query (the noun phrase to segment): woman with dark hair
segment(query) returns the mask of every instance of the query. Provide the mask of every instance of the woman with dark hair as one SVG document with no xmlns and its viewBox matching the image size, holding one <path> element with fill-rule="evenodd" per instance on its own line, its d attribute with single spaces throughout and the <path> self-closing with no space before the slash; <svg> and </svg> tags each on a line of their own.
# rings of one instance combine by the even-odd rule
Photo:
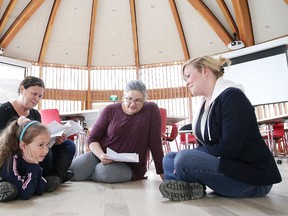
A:
<svg viewBox="0 0 288 216">
<path fill-rule="evenodd" d="M 0 107 L 0 132 L 12 121 L 22 116 L 23 116 L 31 120 L 35 120 L 41 122 L 41 116 L 39 112 L 34 108 L 38 103 L 42 97 L 44 93 L 45 87 L 43 80 L 37 77 L 32 76 L 28 76 L 20 83 L 18 91 L 19 95 L 14 101 L 3 103 Z M 74 156 L 76 149 L 75 144 L 64 135 L 57 138 L 56 142 L 50 150 L 45 158 L 40 164 L 43 169 L 43 176 L 50 180 L 49 185 L 46 191 L 49 192 L 53 191 L 62 183 L 68 180 L 70 180 L 73 174 L 71 172 L 67 172 L 70 165 Z"/>
</svg>

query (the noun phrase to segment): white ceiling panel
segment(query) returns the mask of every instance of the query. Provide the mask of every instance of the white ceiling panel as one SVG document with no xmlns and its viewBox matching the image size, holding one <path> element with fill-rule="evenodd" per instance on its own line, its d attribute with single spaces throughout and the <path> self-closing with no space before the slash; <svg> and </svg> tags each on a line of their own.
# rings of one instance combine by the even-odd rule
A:
<svg viewBox="0 0 288 216">
<path fill-rule="evenodd" d="M 44 57 L 43 63 L 84 66 L 88 65 L 88 53 L 89 47 L 92 43 L 91 66 L 139 66 L 149 64 L 184 61 L 187 54 L 184 50 L 188 50 L 188 54 L 191 58 L 203 55 L 212 55 L 231 52 L 223 41 L 227 41 L 227 34 L 216 33 L 213 28 L 199 12 L 199 8 L 195 9 L 187 0 L 97 0 L 61 0 L 52 26 L 50 30 L 51 34 L 47 44 L 47 50 L 42 53 Z M 35 62 L 38 62 L 45 36 L 47 24 L 49 20 L 54 0 L 46 0 L 32 16 L 28 13 L 24 15 L 29 18 L 26 23 L 18 28 L 12 28 L 11 35 L 6 34 L 15 21 L 30 2 L 29 0 L 18 1 L 15 8 L 9 15 L 5 16 L 9 0 L 3 0 L 0 6 L 1 31 L 0 36 L 0 46 L 5 49 L 3 56 Z M 255 45 L 282 37 L 288 37 L 288 3 L 284 0 L 247 0 L 251 19 L 252 30 L 251 35 L 241 37 L 253 36 L 252 39 Z M 233 33 L 226 18 L 215 0 L 201 0 L 222 25 L 232 41 Z M 175 2 L 180 21 L 180 26 L 176 25 L 170 5 L 171 2 Z M 227 7 L 235 22 L 235 15 L 232 0 L 223 0 Z M 135 2 L 136 24 L 136 33 L 132 27 L 131 8 Z M 93 2 L 97 3 L 96 20 L 91 20 Z M 90 31 L 92 23 L 95 23 L 94 37 L 90 39 Z M 133 42 L 133 34 L 137 35 L 138 48 Z M 183 30 L 184 39 L 180 38 L 181 33 L 178 28 Z M 241 32 L 241 25 L 236 23 L 238 28 Z M 250 20 L 244 20 L 248 25 Z"/>
</svg>

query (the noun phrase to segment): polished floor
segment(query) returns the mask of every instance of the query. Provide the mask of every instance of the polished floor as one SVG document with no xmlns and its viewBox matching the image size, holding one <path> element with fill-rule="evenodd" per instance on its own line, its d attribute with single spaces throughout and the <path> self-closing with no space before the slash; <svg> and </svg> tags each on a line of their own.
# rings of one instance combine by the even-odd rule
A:
<svg viewBox="0 0 288 216">
<path fill-rule="evenodd" d="M 240 215 L 247 216 L 281 216 L 288 215 L 288 163 L 287 159 L 283 159 L 283 163 L 278 165 L 282 175 L 283 180 L 280 184 L 275 185 L 269 195 L 263 198 L 243 199 L 235 199 L 220 197 L 214 194 L 209 189 L 207 194 L 203 199 L 181 202 L 172 202 L 162 197 L 158 189 L 158 187 L 161 182 L 160 178 L 156 175 L 152 165 L 147 174 L 149 179 L 145 180 L 118 184 L 106 184 L 91 182 L 68 182 L 62 185 L 56 192 L 50 193 L 46 193 L 39 197 L 34 197 L 27 201 L 22 201 L 18 200 L 6 203 L 0 203 L 0 216 L 13 216 L 17 215 L 26 216 L 100 216 L 155 216 L 176 216 L 180 215 L 183 216 L 187 215 L 192 216 L 236 216 Z"/>
</svg>

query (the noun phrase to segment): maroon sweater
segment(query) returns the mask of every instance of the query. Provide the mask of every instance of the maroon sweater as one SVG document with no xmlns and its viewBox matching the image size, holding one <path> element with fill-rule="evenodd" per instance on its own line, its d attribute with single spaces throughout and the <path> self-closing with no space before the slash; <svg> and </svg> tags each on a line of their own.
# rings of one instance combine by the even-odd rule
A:
<svg viewBox="0 0 288 216">
<path fill-rule="evenodd" d="M 91 142 L 99 142 L 104 152 L 106 152 L 107 147 L 119 153 L 139 153 L 139 163 L 127 163 L 131 168 L 133 173 L 132 180 L 142 179 L 147 171 L 146 167 L 147 165 L 147 156 L 148 150 L 150 150 L 155 164 L 157 174 L 163 173 L 162 161 L 163 157 L 163 152 L 161 138 L 161 116 L 157 104 L 150 102 L 145 102 L 144 106 L 138 113 L 131 115 L 124 113 L 122 109 L 122 103 L 118 103 L 109 105 L 104 108 L 92 129 L 87 141 L 90 145 Z"/>
</svg>

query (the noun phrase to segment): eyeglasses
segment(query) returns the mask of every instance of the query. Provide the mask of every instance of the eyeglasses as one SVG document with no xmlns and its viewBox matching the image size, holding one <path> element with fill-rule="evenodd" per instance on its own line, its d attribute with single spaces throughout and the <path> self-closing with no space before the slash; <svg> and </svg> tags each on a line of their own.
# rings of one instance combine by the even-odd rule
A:
<svg viewBox="0 0 288 216">
<path fill-rule="evenodd" d="M 127 103 L 131 103 L 134 102 L 134 104 L 139 105 L 143 103 L 144 101 L 144 99 L 138 98 L 134 99 L 130 97 L 125 97 L 125 99 Z"/>
</svg>

